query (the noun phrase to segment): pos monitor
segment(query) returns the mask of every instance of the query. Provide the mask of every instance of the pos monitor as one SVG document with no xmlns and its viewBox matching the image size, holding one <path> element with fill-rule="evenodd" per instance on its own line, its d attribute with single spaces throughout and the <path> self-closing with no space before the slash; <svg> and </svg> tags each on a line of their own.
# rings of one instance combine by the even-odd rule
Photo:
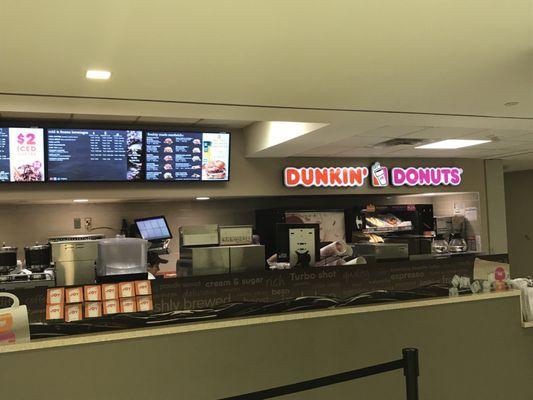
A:
<svg viewBox="0 0 533 400">
<path fill-rule="evenodd" d="M 139 219 L 137 219 L 134 221 L 141 236 L 145 240 L 153 242 L 161 242 L 173 238 L 169 228 L 166 220 L 164 216 L 158 216 L 154 217 Z"/>
</svg>

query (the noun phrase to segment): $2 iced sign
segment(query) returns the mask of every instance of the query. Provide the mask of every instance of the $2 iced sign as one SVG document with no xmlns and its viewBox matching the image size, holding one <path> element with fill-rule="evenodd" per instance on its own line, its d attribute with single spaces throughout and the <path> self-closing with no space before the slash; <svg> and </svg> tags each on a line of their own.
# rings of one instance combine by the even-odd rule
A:
<svg viewBox="0 0 533 400">
<path fill-rule="evenodd" d="M 461 184 L 463 169 L 456 167 L 394 167 L 390 169 L 376 161 L 370 168 L 365 166 L 343 167 L 286 167 L 283 173 L 284 185 L 289 188 L 301 186 L 306 187 L 361 187 L 368 184 L 374 187 L 386 187 L 390 185 L 397 187 L 402 186 L 457 186 Z"/>
<path fill-rule="evenodd" d="M 36 145 L 37 145 L 36 140 L 36 136 L 34 133 L 30 132 L 31 133 L 20 133 L 17 135 L 17 139 L 18 149 L 20 152 L 34 152 L 37 150 Z"/>
</svg>

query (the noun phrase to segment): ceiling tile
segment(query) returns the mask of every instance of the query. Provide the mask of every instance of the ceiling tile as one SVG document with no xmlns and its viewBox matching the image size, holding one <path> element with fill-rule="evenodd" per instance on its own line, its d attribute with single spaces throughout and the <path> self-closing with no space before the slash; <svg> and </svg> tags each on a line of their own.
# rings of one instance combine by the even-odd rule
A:
<svg viewBox="0 0 533 400">
<path fill-rule="evenodd" d="M 104 121 L 108 122 L 112 121 L 123 122 L 135 122 L 138 117 L 136 116 L 112 115 L 88 114 L 72 114 L 72 119 L 79 121 Z"/>
<path fill-rule="evenodd" d="M 363 147 L 370 146 L 392 139 L 389 137 L 380 137 L 374 136 L 370 137 L 354 136 L 353 137 L 347 138 L 330 144 L 331 146 L 335 146 L 341 151 L 345 150 L 350 147 Z"/>
<path fill-rule="evenodd" d="M 391 152 L 387 149 L 383 149 L 363 147 L 355 147 L 350 149 L 333 155 L 335 157 L 382 157 L 387 156 Z"/>
<path fill-rule="evenodd" d="M 473 128 L 449 127 L 432 127 L 426 129 L 404 135 L 406 137 L 428 139 L 449 139 L 463 137 L 463 136 L 485 131 L 485 129 Z"/>
<path fill-rule="evenodd" d="M 201 120 L 196 118 L 177 118 L 157 117 L 153 117 L 141 116 L 138 120 L 138 122 L 143 123 L 167 124 L 194 124 Z"/>
<path fill-rule="evenodd" d="M 71 114 L 57 113 L 41 113 L 19 112 L 0 112 L 0 118 L 7 119 L 59 119 L 57 120 L 64 119 L 70 119 Z"/>
<path fill-rule="evenodd" d="M 202 119 L 197 121 L 196 125 L 201 126 L 209 127 L 230 128 L 240 129 L 245 127 L 255 121 L 237 120 L 233 120 L 211 119 Z"/>
<path fill-rule="evenodd" d="M 413 134 L 419 131 L 427 129 L 429 127 L 419 126 L 383 126 L 378 128 L 366 131 L 359 133 L 354 136 L 363 137 L 373 137 L 375 136 L 380 137 L 391 138 L 402 137 L 409 134 Z"/>
</svg>

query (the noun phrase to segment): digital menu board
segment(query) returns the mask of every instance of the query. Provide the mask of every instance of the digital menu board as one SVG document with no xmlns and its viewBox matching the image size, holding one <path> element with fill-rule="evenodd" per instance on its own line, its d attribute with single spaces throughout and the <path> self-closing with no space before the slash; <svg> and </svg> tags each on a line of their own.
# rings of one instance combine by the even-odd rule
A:
<svg viewBox="0 0 533 400">
<path fill-rule="evenodd" d="M 229 174 L 230 133 L 222 132 L 217 133 L 195 132 L 159 132 L 149 131 L 145 133 L 146 147 L 146 181 L 229 181 Z"/>
<path fill-rule="evenodd" d="M 48 147 L 48 175 L 50 181 L 133 181 L 142 180 L 143 160 L 143 142 L 142 131 L 132 130 L 64 129 L 47 129 Z"/>
<path fill-rule="evenodd" d="M 43 129 L 37 128 L 0 128 L 0 182 L 41 182 L 45 180 L 44 163 L 44 136 Z"/>
</svg>

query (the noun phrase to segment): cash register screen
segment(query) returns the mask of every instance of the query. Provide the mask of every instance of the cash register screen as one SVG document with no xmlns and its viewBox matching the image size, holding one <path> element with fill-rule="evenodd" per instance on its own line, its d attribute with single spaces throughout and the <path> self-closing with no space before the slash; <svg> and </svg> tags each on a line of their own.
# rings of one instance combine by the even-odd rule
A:
<svg viewBox="0 0 533 400">
<path fill-rule="evenodd" d="M 157 216 L 159 217 L 154 217 L 135 220 L 136 225 L 142 238 L 149 241 L 171 239 L 172 235 L 169 229 L 168 225 L 164 216 Z"/>
</svg>

